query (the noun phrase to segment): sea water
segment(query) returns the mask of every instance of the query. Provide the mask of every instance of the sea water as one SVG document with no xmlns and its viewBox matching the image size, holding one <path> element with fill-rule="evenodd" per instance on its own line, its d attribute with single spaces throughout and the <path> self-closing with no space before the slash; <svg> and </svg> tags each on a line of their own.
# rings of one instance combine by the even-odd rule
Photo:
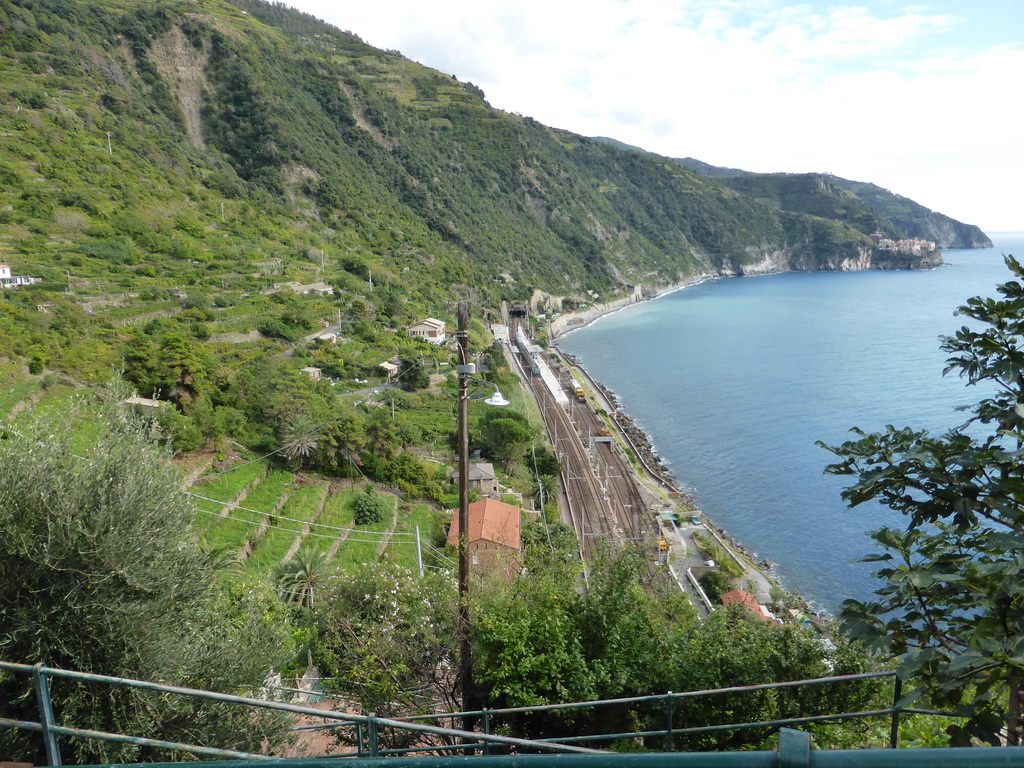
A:
<svg viewBox="0 0 1024 768">
<path fill-rule="evenodd" d="M 953 311 L 974 295 L 996 296 L 994 286 L 1011 278 L 1001 255 L 1024 257 L 1024 233 L 993 235 L 994 249 L 944 251 L 947 267 L 926 271 L 872 271 L 848 273 L 798 273 L 707 281 L 614 313 L 564 337 L 557 346 L 577 356 L 590 374 L 617 394 L 622 408 L 647 432 L 659 456 L 708 517 L 759 557 L 776 563 L 775 573 L 787 589 L 798 591 L 820 609 L 833 613 L 845 598 L 867 599 L 876 586 L 870 565 L 852 562 L 875 549 L 865 532 L 887 525 L 903 525 L 899 515 L 873 502 L 848 511 L 839 494 L 852 479 L 823 475 L 823 469 L 835 457 L 815 443 L 838 444 L 852 437 L 851 426 L 875 432 L 890 424 L 939 432 L 963 424 L 966 415 L 956 407 L 978 401 L 981 394 L 953 374 L 942 376 L 946 355 L 940 350 L 940 335 L 951 335 L 966 322 Z"/>
</svg>

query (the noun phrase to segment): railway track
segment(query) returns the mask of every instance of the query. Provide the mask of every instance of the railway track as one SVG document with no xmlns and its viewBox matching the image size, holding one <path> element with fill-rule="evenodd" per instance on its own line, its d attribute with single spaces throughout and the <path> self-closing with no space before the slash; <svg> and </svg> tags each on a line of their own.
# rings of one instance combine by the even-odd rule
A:
<svg viewBox="0 0 1024 768">
<path fill-rule="evenodd" d="M 563 463 L 562 481 L 568 501 L 570 517 L 580 543 L 582 556 L 591 561 L 597 540 L 633 542 L 654 552 L 654 526 L 638 482 L 626 457 L 608 433 L 607 425 L 590 405 L 571 401 L 568 409 L 556 403 L 551 393 L 539 378 L 521 367 L 521 374 L 528 383 L 540 409 L 550 438 Z M 569 379 L 560 374 L 562 386 L 569 387 Z M 553 371 L 558 369 L 557 363 L 547 360 Z"/>
</svg>

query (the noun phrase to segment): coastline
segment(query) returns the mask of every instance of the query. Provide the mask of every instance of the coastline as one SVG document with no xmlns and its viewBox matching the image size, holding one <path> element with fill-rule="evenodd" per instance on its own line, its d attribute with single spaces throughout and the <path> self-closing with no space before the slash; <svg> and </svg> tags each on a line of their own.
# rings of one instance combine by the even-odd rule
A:
<svg viewBox="0 0 1024 768">
<path fill-rule="evenodd" d="M 654 300 L 683 289 L 722 276 L 717 274 L 705 274 L 661 288 L 645 291 L 642 286 L 637 286 L 629 297 L 610 302 L 594 305 L 578 311 L 564 312 L 552 318 L 548 324 L 548 334 L 552 344 L 572 331 L 589 326 L 598 320 L 633 305 Z"/>
<path fill-rule="evenodd" d="M 724 544 L 772 583 L 785 590 L 792 606 L 799 606 L 821 633 L 828 633 L 833 622 L 833 616 L 810 604 L 800 593 L 787 590 L 778 581 L 773 572 L 774 563 L 758 557 L 702 512 L 692 495 L 681 488 L 678 480 L 661 459 L 650 437 L 621 406 L 617 394 L 591 376 L 576 356 L 558 349 L 557 341 L 575 330 L 592 325 L 602 318 L 638 303 L 653 300 L 722 275 L 702 275 L 689 281 L 672 285 L 648 294 L 590 307 L 579 312 L 565 313 L 558 318 L 568 315 L 572 321 L 563 324 L 555 331 L 551 330 L 554 320 L 549 325 L 549 341 L 562 358 L 580 373 L 607 404 L 609 417 L 636 452 L 650 479 L 660 484 L 664 491 L 687 513 L 698 513 L 708 529 Z"/>
</svg>

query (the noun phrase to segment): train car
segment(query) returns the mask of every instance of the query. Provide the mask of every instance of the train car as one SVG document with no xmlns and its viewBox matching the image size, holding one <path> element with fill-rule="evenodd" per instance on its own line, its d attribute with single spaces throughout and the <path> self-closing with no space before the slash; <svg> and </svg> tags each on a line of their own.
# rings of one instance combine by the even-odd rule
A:
<svg viewBox="0 0 1024 768">
<path fill-rule="evenodd" d="M 516 345 L 523 359 L 524 367 L 528 367 L 533 375 L 540 375 L 540 366 L 539 359 L 541 354 L 541 350 L 538 346 L 531 344 L 528 338 L 520 331 L 516 336 Z"/>
<path fill-rule="evenodd" d="M 586 402 L 586 397 L 581 385 L 575 378 L 570 378 L 570 388 L 577 401 L 582 402 Z"/>
</svg>

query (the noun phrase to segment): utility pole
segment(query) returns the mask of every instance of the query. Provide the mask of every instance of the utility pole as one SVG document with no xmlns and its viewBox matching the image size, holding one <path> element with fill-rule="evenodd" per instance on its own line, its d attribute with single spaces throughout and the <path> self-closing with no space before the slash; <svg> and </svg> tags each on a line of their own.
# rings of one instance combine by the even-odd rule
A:
<svg viewBox="0 0 1024 768">
<path fill-rule="evenodd" d="M 474 705 L 468 595 L 469 583 L 468 533 L 469 523 L 468 501 L 469 469 L 468 408 L 468 380 L 473 368 L 469 362 L 468 341 L 468 310 L 465 301 L 460 301 L 457 308 L 458 380 L 458 457 L 459 479 L 459 529 L 458 552 L 459 572 L 458 577 L 460 656 L 460 684 L 463 711 L 470 711 Z M 463 727 L 468 730 L 467 720 L 471 719 L 465 718 Z"/>
<path fill-rule="evenodd" d="M 106 135 L 108 142 L 108 154 L 112 156 L 112 155 L 111 132 L 107 131 Z"/>
<path fill-rule="evenodd" d="M 424 569 L 422 557 L 422 553 L 420 533 L 420 526 L 415 526 L 416 542 L 416 550 L 419 578 L 422 579 L 424 575 Z"/>
</svg>

